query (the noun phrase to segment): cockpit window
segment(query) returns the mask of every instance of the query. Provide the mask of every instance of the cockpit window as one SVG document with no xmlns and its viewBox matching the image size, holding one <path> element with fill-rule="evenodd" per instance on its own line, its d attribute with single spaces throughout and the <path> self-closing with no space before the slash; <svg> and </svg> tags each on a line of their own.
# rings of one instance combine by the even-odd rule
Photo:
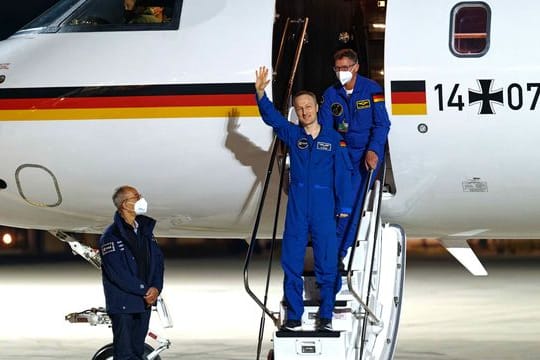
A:
<svg viewBox="0 0 540 360">
<path fill-rule="evenodd" d="M 73 10 L 80 6 L 85 0 L 65 0 L 57 3 L 41 15 L 23 27 L 17 32 L 26 32 L 47 29 L 56 28 L 61 20 L 66 17 L 66 14 L 70 14 Z M 45 30 L 45 32 L 51 32 L 46 30 Z"/>
<path fill-rule="evenodd" d="M 452 10 L 451 15 L 450 48 L 454 55 L 461 57 L 477 57 L 482 56 L 489 50 L 490 36 L 490 9 L 488 5 L 482 2 L 467 2 L 457 4 Z"/>
<path fill-rule="evenodd" d="M 84 32 L 117 31 L 160 30 L 173 30 L 178 28 L 182 0 L 65 0 L 60 2 L 41 16 L 23 28 L 20 32 L 36 31 L 41 32 Z"/>
</svg>

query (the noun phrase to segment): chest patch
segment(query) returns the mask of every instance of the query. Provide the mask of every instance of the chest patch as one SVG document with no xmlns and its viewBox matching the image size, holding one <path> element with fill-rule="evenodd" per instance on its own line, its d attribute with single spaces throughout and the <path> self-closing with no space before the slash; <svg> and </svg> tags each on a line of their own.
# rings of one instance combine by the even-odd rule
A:
<svg viewBox="0 0 540 360">
<path fill-rule="evenodd" d="M 341 116 L 343 113 L 343 106 L 339 103 L 336 102 L 331 105 L 331 110 L 333 115 L 336 116 Z"/>
<path fill-rule="evenodd" d="M 304 149 L 308 148 L 309 144 L 307 139 L 306 138 L 302 138 L 297 141 L 297 147 L 300 149 Z"/>
<path fill-rule="evenodd" d="M 110 243 L 103 244 L 101 248 L 101 251 L 103 255 L 105 255 L 109 253 L 117 251 L 115 249 L 114 242 L 108 242 Z"/>
<path fill-rule="evenodd" d="M 363 109 L 370 108 L 371 103 L 369 99 L 364 99 L 366 100 L 360 100 L 356 101 L 356 108 L 359 109 Z"/>
<path fill-rule="evenodd" d="M 344 120 L 338 124 L 338 129 L 337 127 L 338 132 L 344 133 L 348 132 L 349 124 Z"/>
<path fill-rule="evenodd" d="M 332 147 L 331 143 L 321 142 L 317 142 L 317 149 L 320 150 L 327 151 L 331 151 Z"/>
</svg>

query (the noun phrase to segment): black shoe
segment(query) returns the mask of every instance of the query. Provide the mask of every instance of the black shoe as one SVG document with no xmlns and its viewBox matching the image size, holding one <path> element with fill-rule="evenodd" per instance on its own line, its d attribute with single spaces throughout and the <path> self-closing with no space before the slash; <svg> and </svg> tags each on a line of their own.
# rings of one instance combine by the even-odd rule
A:
<svg viewBox="0 0 540 360">
<path fill-rule="evenodd" d="M 332 326 L 332 320 L 330 319 L 324 318 L 320 318 L 319 321 L 317 328 L 318 331 L 323 331 L 327 332 L 329 331 L 333 331 Z"/>
<path fill-rule="evenodd" d="M 338 272 L 345 272 L 345 266 L 343 262 L 344 258 L 342 257 L 338 257 Z"/>
<path fill-rule="evenodd" d="M 281 330 L 286 331 L 301 331 L 302 329 L 302 322 L 299 320 L 287 320 L 283 326 L 282 325 Z"/>
</svg>

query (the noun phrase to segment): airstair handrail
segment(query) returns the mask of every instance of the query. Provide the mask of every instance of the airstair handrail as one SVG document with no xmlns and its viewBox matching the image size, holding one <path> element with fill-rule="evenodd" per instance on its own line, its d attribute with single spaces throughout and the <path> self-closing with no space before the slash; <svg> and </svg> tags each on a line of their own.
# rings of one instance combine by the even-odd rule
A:
<svg viewBox="0 0 540 360">
<path fill-rule="evenodd" d="M 386 175 L 386 165 L 384 160 L 380 167 L 380 179 L 375 182 L 373 190 L 368 197 L 368 193 L 374 174 L 374 169 L 369 170 L 369 175 L 363 189 L 364 198 L 362 200 L 362 204 L 359 223 L 355 235 L 355 244 L 351 248 L 347 269 L 347 282 L 348 288 L 351 293 L 372 320 L 375 325 L 380 325 L 381 321 L 373 312 L 369 306 L 369 298 L 370 288 L 368 285 L 368 293 L 366 296 L 366 302 L 364 302 L 359 294 L 354 288 L 352 282 L 352 265 L 354 262 L 354 258 L 356 247 L 356 243 L 361 225 L 362 216 L 371 200 L 372 199 L 378 203 L 374 207 L 377 212 L 371 215 L 376 217 L 374 237 L 375 242 L 377 238 L 379 229 L 382 193 Z M 369 280 L 368 284 L 371 284 L 373 267 L 373 261 L 371 261 Z M 375 256 L 376 244 L 373 245 L 372 260 Z M 388 151 L 386 145 L 385 154 Z"/>
<path fill-rule="evenodd" d="M 373 260 L 375 256 L 376 248 L 376 244 L 379 234 L 381 203 L 382 197 L 382 193 L 384 186 L 386 175 L 386 165 L 387 164 L 383 163 L 381 169 L 381 181 L 377 180 L 378 184 L 378 188 L 374 193 L 376 204 L 372 204 L 375 210 L 373 216 L 375 216 L 375 226 L 373 238 L 374 242 L 372 249 L 372 256 L 369 274 L 368 284 L 366 298 L 366 304 L 369 308 L 369 301 L 371 289 L 371 285 L 373 274 L 373 268 L 374 264 Z M 362 326 L 362 330 L 361 339 L 365 339 L 366 334 L 367 322 L 367 318 L 364 319 Z M 362 341 L 360 347 L 360 360 L 361 360 L 363 353 L 364 349 L 365 341 Z M 388 150 L 388 144 L 386 145 L 385 154 Z M 378 323 L 375 325 L 379 325 Z"/>
<path fill-rule="evenodd" d="M 286 18 L 285 25 L 280 42 L 280 44 L 276 61 L 273 67 L 274 68 L 273 77 L 277 76 L 277 69 L 279 69 L 282 61 L 285 42 L 286 37 L 288 29 L 290 22 L 290 18 Z"/>
<path fill-rule="evenodd" d="M 271 150 L 271 155 L 263 186 L 262 192 L 258 207 L 254 225 L 250 242 L 244 264 L 243 274 L 244 280 L 244 286 L 247 293 L 255 302 L 274 322 L 277 326 L 279 320 L 257 296 L 252 291 L 249 284 L 249 267 L 257 238 L 257 234 L 268 189 L 269 186 L 274 164 L 279 146 L 279 142 L 276 136 L 274 134 Z M 275 240 L 273 237 L 272 242 Z"/>
<path fill-rule="evenodd" d="M 361 307 L 368 315 L 372 319 L 375 324 L 379 325 L 381 321 L 363 300 L 356 290 L 354 288 L 352 282 L 352 264 L 353 264 L 356 247 L 356 243 L 358 235 L 360 228 L 361 219 L 364 212 L 369 202 L 368 192 L 373 175 L 374 170 L 371 169 L 364 185 L 363 192 L 364 196 L 362 200 L 361 212 L 358 215 L 353 212 L 352 216 L 359 216 L 360 220 L 358 226 L 356 230 L 355 238 L 355 242 L 351 248 L 351 252 L 349 258 L 347 269 L 347 284 L 349 290 L 353 296 L 359 303 Z M 351 219 L 351 223 L 355 220 Z M 372 196 L 374 193 L 372 191 Z"/>
</svg>

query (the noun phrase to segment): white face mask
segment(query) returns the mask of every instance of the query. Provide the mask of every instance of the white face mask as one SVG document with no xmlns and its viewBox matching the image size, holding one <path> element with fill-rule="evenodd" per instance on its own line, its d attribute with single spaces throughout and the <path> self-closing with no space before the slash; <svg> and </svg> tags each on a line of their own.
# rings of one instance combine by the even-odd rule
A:
<svg viewBox="0 0 540 360">
<path fill-rule="evenodd" d="M 147 211 L 148 205 L 147 201 L 143 198 L 140 198 L 134 205 L 134 210 L 136 214 L 137 215 L 141 215 L 146 213 Z"/>
<path fill-rule="evenodd" d="M 352 72 L 348 71 L 340 71 L 336 73 L 337 77 L 342 85 L 344 85 L 349 82 L 352 78 L 353 76 Z"/>
</svg>

